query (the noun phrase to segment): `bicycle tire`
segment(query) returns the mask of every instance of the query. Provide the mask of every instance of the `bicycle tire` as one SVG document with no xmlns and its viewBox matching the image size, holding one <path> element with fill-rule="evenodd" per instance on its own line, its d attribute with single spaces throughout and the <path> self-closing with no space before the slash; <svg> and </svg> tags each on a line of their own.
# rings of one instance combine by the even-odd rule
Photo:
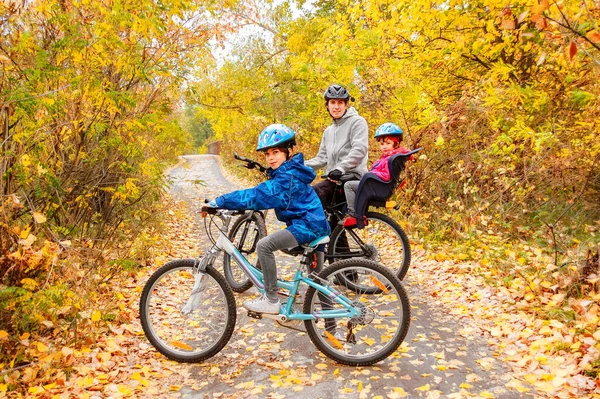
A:
<svg viewBox="0 0 600 399">
<path fill-rule="evenodd" d="M 266 223 L 261 213 L 257 212 L 251 212 L 237 218 L 231 228 L 229 234 L 230 239 L 238 249 L 251 263 L 256 262 L 256 267 L 260 269 L 260 264 L 255 254 L 256 244 L 259 240 L 267 235 Z M 232 260 L 229 254 L 225 253 L 223 261 L 224 276 L 233 291 L 237 293 L 242 293 L 252 287 L 252 283 L 248 277 L 236 262 Z"/>
<path fill-rule="evenodd" d="M 368 224 L 364 229 L 346 228 L 341 225 L 336 226 L 330 237 L 327 252 L 327 256 L 331 263 L 343 259 L 361 257 L 377 261 L 393 269 L 400 281 L 406 276 L 411 262 L 411 250 L 409 240 L 407 235 L 398 223 L 388 216 L 377 212 L 366 212 Z M 398 263 L 400 257 L 400 264 L 396 267 L 391 267 Z M 361 244 L 366 247 L 366 251 L 362 249 Z M 343 243 L 345 235 L 347 243 Z"/>
<path fill-rule="evenodd" d="M 231 337 L 236 323 L 236 302 L 232 291 L 222 275 L 210 265 L 202 275 L 204 287 L 197 298 L 197 302 L 190 306 L 190 311 L 187 315 L 182 311 L 191 301 L 190 292 L 198 287 L 194 269 L 197 265 L 197 259 L 179 259 L 167 263 L 151 275 L 142 292 L 139 305 L 140 319 L 144 333 L 153 346 L 162 354 L 168 358 L 180 362 L 200 362 L 217 354 L 227 343 Z"/>
<path fill-rule="evenodd" d="M 338 261 L 323 270 L 315 280 L 324 285 L 335 286 L 335 291 L 347 297 L 357 307 L 361 309 L 361 314 L 352 318 L 327 319 L 323 317 L 311 320 L 305 320 L 305 327 L 312 342 L 322 353 L 339 363 L 352 366 L 368 366 L 383 360 L 393 354 L 401 344 L 406 336 L 410 323 L 410 307 L 408 297 L 400 281 L 394 273 L 384 266 L 374 261 L 362 258 L 352 258 Z M 309 287 L 305 295 L 303 313 L 308 314 L 318 314 L 323 310 L 344 310 L 343 306 L 320 293 L 314 287 Z M 341 286 L 336 283 L 337 276 L 355 273 L 370 277 L 372 284 L 382 288 L 378 294 L 368 294 L 364 292 L 358 292 L 348 287 Z M 334 338 L 338 333 L 342 338 Z"/>
</svg>

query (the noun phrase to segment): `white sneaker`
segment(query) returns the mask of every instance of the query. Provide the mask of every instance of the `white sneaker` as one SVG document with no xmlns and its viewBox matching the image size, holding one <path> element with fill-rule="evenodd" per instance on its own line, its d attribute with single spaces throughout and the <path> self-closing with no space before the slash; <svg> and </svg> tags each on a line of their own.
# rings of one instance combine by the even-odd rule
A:
<svg viewBox="0 0 600 399">
<path fill-rule="evenodd" d="M 246 301 L 243 303 L 243 307 L 250 311 L 258 313 L 275 314 L 280 314 L 280 301 L 275 302 L 271 302 L 265 295 L 255 299 Z"/>
</svg>

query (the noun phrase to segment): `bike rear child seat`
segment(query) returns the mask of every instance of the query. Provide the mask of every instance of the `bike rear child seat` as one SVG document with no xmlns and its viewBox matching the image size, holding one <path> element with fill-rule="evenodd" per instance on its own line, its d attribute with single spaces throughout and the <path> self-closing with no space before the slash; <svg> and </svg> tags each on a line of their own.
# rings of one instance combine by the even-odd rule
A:
<svg viewBox="0 0 600 399">
<path fill-rule="evenodd" d="M 419 148 L 404 154 L 396 154 L 389 157 L 388 162 L 391 178 L 390 182 L 385 182 L 373 172 L 367 172 L 362 178 L 356 192 L 355 208 L 356 212 L 357 228 L 364 228 L 364 216 L 368 209 L 369 205 L 385 206 L 385 202 L 389 199 L 403 180 L 401 173 L 405 168 L 405 163 L 410 159 L 412 155 L 420 151 L 423 148 Z"/>
</svg>

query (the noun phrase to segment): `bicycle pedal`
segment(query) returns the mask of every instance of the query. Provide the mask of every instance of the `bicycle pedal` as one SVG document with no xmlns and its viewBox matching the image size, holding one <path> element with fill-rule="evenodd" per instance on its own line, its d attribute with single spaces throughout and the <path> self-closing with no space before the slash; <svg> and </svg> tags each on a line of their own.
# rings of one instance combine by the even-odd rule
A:
<svg viewBox="0 0 600 399">
<path fill-rule="evenodd" d="M 261 313 L 250 311 L 247 312 L 247 313 L 249 317 L 260 320 L 261 319 L 263 318 L 263 314 Z"/>
<path fill-rule="evenodd" d="M 264 318 L 271 319 L 277 321 L 284 322 L 288 319 L 285 315 L 281 314 L 272 314 L 255 312 L 251 311 L 247 311 L 248 316 L 255 319 L 260 320 Z"/>
</svg>

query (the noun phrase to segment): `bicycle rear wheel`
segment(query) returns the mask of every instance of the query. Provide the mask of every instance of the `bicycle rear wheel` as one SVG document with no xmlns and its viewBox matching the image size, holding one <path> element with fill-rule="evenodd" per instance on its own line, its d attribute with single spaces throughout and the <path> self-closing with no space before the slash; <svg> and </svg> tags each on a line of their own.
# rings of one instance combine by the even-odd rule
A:
<svg viewBox="0 0 600 399">
<path fill-rule="evenodd" d="M 233 332 L 236 321 L 236 303 L 232 291 L 221 274 L 211 266 L 207 266 L 206 273 L 196 272 L 197 259 L 181 259 L 169 262 L 156 271 L 147 282 L 142 292 L 140 302 L 140 317 L 142 326 L 146 336 L 155 348 L 167 358 L 181 362 L 200 362 L 217 354 L 228 342 Z"/>
<path fill-rule="evenodd" d="M 256 245 L 259 240 L 267 235 L 267 231 L 265 221 L 262 215 L 258 212 L 251 212 L 241 216 L 235 221 L 229 232 L 229 238 L 243 255 L 253 264 L 260 269 L 260 265 L 256 255 Z M 223 260 L 224 275 L 232 290 L 238 293 L 244 292 L 252 286 L 252 282 L 236 262 L 232 260 L 229 254 L 225 253 Z"/>
<path fill-rule="evenodd" d="M 321 318 L 305 321 L 305 325 L 310 338 L 317 348 L 327 356 L 339 363 L 354 366 L 367 366 L 378 362 L 386 358 L 396 351 L 406 336 L 410 322 L 410 309 L 408 297 L 398 278 L 388 269 L 377 262 L 360 258 L 354 258 L 338 261 L 324 269 L 314 280 L 319 283 L 333 288 L 352 302 L 353 306 L 361 310 L 360 314 L 352 318 Z M 303 314 L 318 314 L 323 311 L 332 310 L 345 310 L 343 306 L 310 287 L 305 294 Z M 348 274 L 356 274 L 364 281 L 370 281 L 370 291 L 378 291 L 374 295 L 341 285 L 337 281 Z"/>
<path fill-rule="evenodd" d="M 330 262 L 357 257 L 362 257 L 382 263 L 393 270 L 400 280 L 404 278 L 410 265 L 411 257 L 410 243 L 404 230 L 391 218 L 386 215 L 376 212 L 366 212 L 368 222 L 364 229 L 349 228 L 339 225 L 332 232 L 327 254 Z M 352 283 L 351 279 L 346 283 Z"/>
</svg>

